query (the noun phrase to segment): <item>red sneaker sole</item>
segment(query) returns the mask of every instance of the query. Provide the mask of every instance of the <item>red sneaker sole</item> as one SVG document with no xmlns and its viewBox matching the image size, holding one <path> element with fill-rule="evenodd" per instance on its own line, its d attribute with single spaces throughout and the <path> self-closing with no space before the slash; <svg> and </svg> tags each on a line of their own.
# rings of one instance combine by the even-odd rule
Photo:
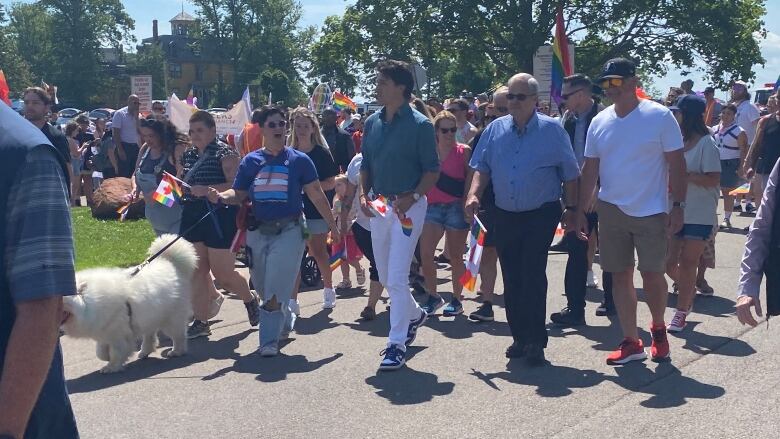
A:
<svg viewBox="0 0 780 439">
<path fill-rule="evenodd" d="M 607 359 L 607 365 L 622 365 L 634 361 L 644 361 L 647 357 L 645 350 L 641 351 L 643 352 L 630 355 L 622 359 L 615 360 Z"/>
</svg>

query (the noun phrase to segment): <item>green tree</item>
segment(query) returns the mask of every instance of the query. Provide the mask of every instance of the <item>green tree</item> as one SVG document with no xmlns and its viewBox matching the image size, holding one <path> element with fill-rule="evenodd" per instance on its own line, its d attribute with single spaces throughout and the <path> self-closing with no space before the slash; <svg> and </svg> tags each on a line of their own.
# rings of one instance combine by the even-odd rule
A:
<svg viewBox="0 0 780 439">
<path fill-rule="evenodd" d="M 25 64 L 29 66 L 31 79 L 39 84 L 42 79 L 51 83 L 58 74 L 59 67 L 53 54 L 54 39 L 52 33 L 52 18 L 41 5 L 36 3 L 30 4 L 19 3 L 12 6 L 9 13 L 9 24 L 7 28 L 7 36 L 12 40 Z"/>
<path fill-rule="evenodd" d="M 318 39 L 311 45 L 308 77 L 316 82 L 327 82 L 348 95 L 354 95 L 364 68 L 370 61 L 366 45 L 359 33 L 352 31 L 356 28 L 358 18 L 353 10 L 348 10 L 343 17 L 337 16 L 326 17 Z"/>
<path fill-rule="evenodd" d="M 451 57 L 461 48 L 467 47 L 477 53 L 485 53 L 499 77 L 506 77 L 519 71 L 532 71 L 534 54 L 539 46 L 551 42 L 557 6 L 562 4 L 567 22 L 567 33 L 576 47 L 576 70 L 588 73 L 596 72 L 610 57 L 627 56 L 636 59 L 647 74 L 663 74 L 670 68 L 696 69 L 697 61 L 703 61 L 703 71 L 713 83 L 723 85 L 732 78 L 753 79 L 752 65 L 763 62 L 757 39 L 765 34 L 761 17 L 766 13 L 763 0 L 596 0 L 531 0 L 504 2 L 481 0 L 433 0 L 425 2 L 411 2 L 404 0 L 358 0 L 348 10 L 359 17 L 359 28 L 353 31 L 363 34 L 372 59 L 386 57 L 419 60 L 424 64 L 441 64 L 440 56 Z"/>
<path fill-rule="evenodd" d="M 126 12 L 120 0 L 41 0 L 37 3 L 49 14 L 48 23 L 52 40 L 51 54 L 54 62 L 53 76 L 50 81 L 58 86 L 61 97 L 83 106 L 92 101 L 101 91 L 106 74 L 102 69 L 99 48 L 104 47 L 122 48 L 123 43 L 129 43 L 135 40 L 131 33 L 134 28 L 134 22 Z M 41 39 L 40 34 L 34 38 Z"/>
<path fill-rule="evenodd" d="M 13 37 L 4 5 L 0 3 L 0 69 L 4 70 L 5 75 L 10 88 L 12 96 L 18 93 L 25 88 L 33 84 L 34 80 L 30 70 L 30 66 L 21 55 L 16 39 Z"/>
<path fill-rule="evenodd" d="M 312 28 L 299 29 L 302 12 L 300 4 L 293 0 L 193 0 L 200 19 L 201 37 L 216 44 L 225 61 L 231 64 L 236 76 L 231 84 L 223 83 L 217 88 L 218 102 L 226 102 L 239 96 L 248 83 L 262 83 L 262 76 L 266 74 L 276 78 L 273 82 L 286 77 L 287 85 L 274 92 L 274 100 L 285 100 L 297 98 L 296 93 L 300 94 L 302 89 L 298 72 L 307 56 L 307 51 L 314 33 Z M 274 69 L 280 71 L 283 75 L 273 73 Z M 262 90 L 266 95 L 268 90 Z"/>
</svg>

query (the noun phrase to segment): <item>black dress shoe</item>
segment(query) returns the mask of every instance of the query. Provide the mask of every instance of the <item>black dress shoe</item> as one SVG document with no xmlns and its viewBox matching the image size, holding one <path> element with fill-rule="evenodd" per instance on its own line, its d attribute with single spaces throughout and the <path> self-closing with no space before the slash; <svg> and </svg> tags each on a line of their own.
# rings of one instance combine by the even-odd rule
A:
<svg viewBox="0 0 780 439">
<path fill-rule="evenodd" d="M 546 365 L 546 361 L 544 353 L 544 348 L 539 345 L 528 345 L 525 350 L 525 358 L 528 365 L 532 367 L 538 367 Z"/>
<path fill-rule="evenodd" d="M 565 327 L 569 327 L 585 325 L 584 311 L 574 311 L 567 307 L 558 312 L 551 314 L 550 319 L 553 323 L 559 326 Z"/>
<path fill-rule="evenodd" d="M 526 348 L 525 345 L 522 345 L 515 341 L 511 346 L 507 348 L 505 354 L 507 358 L 521 358 L 525 356 L 525 352 Z"/>
</svg>

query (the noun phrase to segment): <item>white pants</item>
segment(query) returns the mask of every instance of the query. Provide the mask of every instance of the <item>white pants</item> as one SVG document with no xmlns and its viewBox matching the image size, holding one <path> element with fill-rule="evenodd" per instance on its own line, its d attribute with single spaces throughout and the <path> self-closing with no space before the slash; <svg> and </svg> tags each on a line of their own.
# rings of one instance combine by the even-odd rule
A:
<svg viewBox="0 0 780 439">
<path fill-rule="evenodd" d="M 384 217 L 376 216 L 370 219 L 372 242 L 375 260 L 380 282 L 387 290 L 390 297 L 390 328 L 388 346 L 392 344 L 399 345 L 401 349 L 405 351 L 405 342 L 410 321 L 418 319 L 422 311 L 412 295 L 409 285 L 409 272 L 416 245 L 422 232 L 427 208 L 427 199 L 423 196 L 407 211 L 406 216 L 412 220 L 412 231 L 409 237 L 403 231 L 399 218 L 390 205 Z"/>
</svg>

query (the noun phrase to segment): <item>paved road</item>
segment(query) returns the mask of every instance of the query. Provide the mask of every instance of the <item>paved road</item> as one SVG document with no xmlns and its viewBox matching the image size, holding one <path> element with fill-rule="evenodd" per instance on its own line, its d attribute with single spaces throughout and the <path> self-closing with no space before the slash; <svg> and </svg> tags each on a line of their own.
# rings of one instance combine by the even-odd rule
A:
<svg viewBox="0 0 780 439">
<path fill-rule="evenodd" d="M 503 309 L 499 306 L 494 324 L 473 324 L 464 317 L 432 319 L 421 329 L 406 368 L 394 373 L 376 373 L 388 328 L 388 314 L 380 303 L 378 320 L 364 324 L 356 320 L 365 302 L 365 293 L 358 289 L 340 295 L 337 307 L 329 312 L 321 310 L 321 291 L 304 292 L 298 331 L 279 357 L 263 360 L 252 353 L 257 347 L 257 331 L 249 328 L 240 301 L 228 299 L 209 339 L 193 340 L 187 357 L 163 360 L 158 353 L 145 361 L 132 361 L 123 374 L 100 376 L 93 342 L 63 338 L 69 390 L 84 438 L 173 438 L 196 437 L 245 438 L 267 437 L 292 438 L 504 437 L 559 438 L 648 437 L 776 438 L 780 407 L 780 355 L 777 348 L 780 332 L 777 323 L 750 329 L 740 326 L 733 315 L 733 300 L 744 237 L 740 233 L 718 235 L 718 266 L 706 276 L 717 292 L 714 298 L 699 298 L 689 319 L 690 327 L 679 337 L 671 336 L 673 362 L 664 364 L 646 362 L 615 368 L 605 365 L 605 356 L 621 340 L 616 320 L 592 315 L 602 291 L 588 291 L 588 326 L 580 329 L 550 329 L 549 367 L 531 369 L 502 355 L 510 340 Z M 562 292 L 565 255 L 550 255 L 548 310 L 556 310 L 566 304 Z M 640 322 L 649 322 L 649 312 L 640 304 Z M 735 218 L 735 226 L 746 226 L 750 218 Z M 479 305 L 470 299 L 465 305 L 468 313 Z M 449 270 L 441 269 L 440 278 L 449 278 Z M 642 337 L 649 343 L 649 334 L 643 330 Z"/>
</svg>

